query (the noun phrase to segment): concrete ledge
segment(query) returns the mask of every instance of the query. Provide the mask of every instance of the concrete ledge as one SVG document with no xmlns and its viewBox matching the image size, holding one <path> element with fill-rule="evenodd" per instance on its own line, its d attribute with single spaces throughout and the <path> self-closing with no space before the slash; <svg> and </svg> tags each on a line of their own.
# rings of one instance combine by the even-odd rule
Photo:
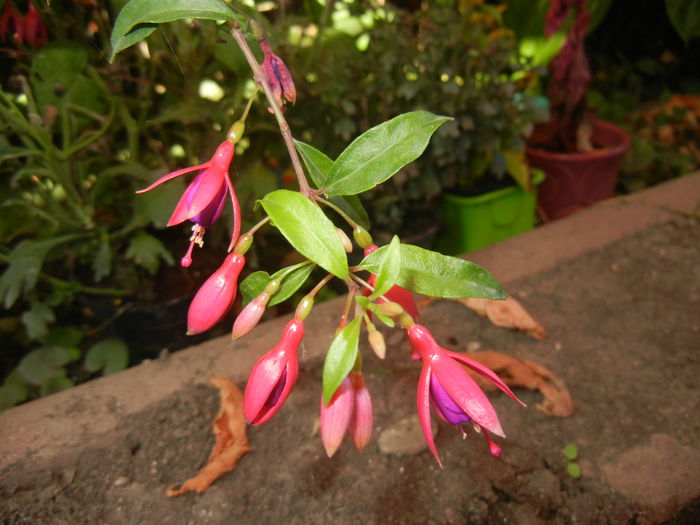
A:
<svg viewBox="0 0 700 525">
<path fill-rule="evenodd" d="M 145 363 L 113 376 L 93 381 L 74 388 L 0 413 L 0 470 L 21 461 L 25 466 L 44 465 L 69 449 L 80 453 L 79 445 L 105 439 L 109 435 L 120 431 L 119 422 L 125 415 L 137 413 L 167 398 L 186 386 L 206 382 L 209 375 L 228 375 L 241 384 L 260 353 L 275 345 L 287 318 L 280 318 L 259 327 L 252 336 L 234 344 L 226 337 L 216 339 L 178 353 L 166 359 Z M 506 284 L 522 277 L 550 269 L 561 263 L 645 229 L 654 224 L 665 222 L 678 215 L 692 213 L 700 202 L 700 173 L 695 173 L 637 194 L 604 202 L 564 220 L 548 224 L 531 232 L 473 253 L 466 257 L 488 268 L 501 282 Z M 305 345 L 307 360 L 319 358 L 329 343 L 334 319 L 343 302 L 342 298 L 319 305 L 307 322 Z"/>
</svg>

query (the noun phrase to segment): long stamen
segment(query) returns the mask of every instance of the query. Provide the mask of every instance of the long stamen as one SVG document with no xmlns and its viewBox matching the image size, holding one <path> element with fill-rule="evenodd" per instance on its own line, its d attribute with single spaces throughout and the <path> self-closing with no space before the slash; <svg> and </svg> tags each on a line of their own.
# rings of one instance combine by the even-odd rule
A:
<svg viewBox="0 0 700 525">
<path fill-rule="evenodd" d="M 184 267 L 189 267 L 192 262 L 192 256 L 194 245 L 201 247 L 203 247 L 204 243 L 203 238 L 206 231 L 204 227 L 199 224 L 195 224 L 192 228 L 192 234 L 189 240 L 190 242 L 189 247 L 185 255 L 181 260 L 181 265 Z"/>
</svg>

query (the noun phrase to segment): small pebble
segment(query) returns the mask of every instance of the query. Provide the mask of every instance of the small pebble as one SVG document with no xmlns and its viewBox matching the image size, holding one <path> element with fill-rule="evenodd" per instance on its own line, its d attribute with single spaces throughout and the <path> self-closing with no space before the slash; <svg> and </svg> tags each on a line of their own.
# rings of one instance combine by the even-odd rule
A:
<svg viewBox="0 0 700 525">
<path fill-rule="evenodd" d="M 114 486 L 119 487 L 125 486 L 129 483 L 129 479 L 125 476 L 121 476 L 114 481 Z"/>
<path fill-rule="evenodd" d="M 418 416 L 414 414 L 403 419 L 388 427 L 379 434 L 378 441 L 378 445 L 381 452 L 385 454 L 398 455 L 411 455 L 419 453 L 427 447 Z M 431 428 L 434 437 L 437 433 L 437 425 L 432 421 Z"/>
<path fill-rule="evenodd" d="M 481 342 L 477 341 L 469 341 L 467 345 L 467 350 L 470 351 L 475 351 L 480 350 L 482 346 Z"/>
</svg>

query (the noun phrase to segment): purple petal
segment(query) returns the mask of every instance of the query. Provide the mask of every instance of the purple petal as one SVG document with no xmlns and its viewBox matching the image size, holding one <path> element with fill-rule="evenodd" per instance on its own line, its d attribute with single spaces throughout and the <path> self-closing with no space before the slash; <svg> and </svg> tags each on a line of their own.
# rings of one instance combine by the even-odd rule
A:
<svg viewBox="0 0 700 525">
<path fill-rule="evenodd" d="M 440 413 L 446 421 L 453 425 L 470 422 L 471 418 L 454 402 L 441 385 L 437 377 L 432 377 L 430 384 L 430 393 L 434 406 Z"/>
</svg>

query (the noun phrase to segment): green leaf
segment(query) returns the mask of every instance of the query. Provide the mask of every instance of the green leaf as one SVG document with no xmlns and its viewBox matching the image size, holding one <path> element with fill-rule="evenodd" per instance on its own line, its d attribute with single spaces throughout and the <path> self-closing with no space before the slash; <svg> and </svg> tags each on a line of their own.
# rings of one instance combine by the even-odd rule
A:
<svg viewBox="0 0 700 525">
<path fill-rule="evenodd" d="M 36 150 L 16 146 L 1 144 L 0 147 L 0 161 L 5 161 L 9 160 L 13 158 L 18 158 L 23 156 L 27 156 L 39 154 L 40 153 Z"/>
<path fill-rule="evenodd" d="M 577 459 L 578 455 L 578 449 L 576 445 L 571 443 L 566 445 L 562 451 L 565 456 L 569 461 L 573 461 Z"/>
<path fill-rule="evenodd" d="M 342 331 L 336 336 L 332 342 L 324 360 L 323 377 L 322 381 L 324 402 L 327 405 L 345 377 L 349 374 L 353 367 L 357 356 L 361 318 L 357 317 L 344 327 Z"/>
<path fill-rule="evenodd" d="M 295 146 L 306 166 L 309 174 L 314 184 L 318 188 L 323 188 L 329 172 L 334 162 L 323 153 L 312 146 L 300 141 L 295 141 Z M 354 221 L 369 230 L 371 226 L 368 215 L 359 198 L 354 195 L 340 196 L 342 195 L 330 195 L 328 199 L 331 203 L 339 208 Z"/>
<path fill-rule="evenodd" d="M 280 287 L 270 300 L 269 306 L 273 306 L 282 302 L 290 297 L 304 284 L 314 267 L 314 264 L 300 263 L 296 265 L 281 269 L 271 276 L 267 272 L 261 271 L 254 272 L 248 276 L 241 282 L 239 287 L 241 292 L 244 306 L 260 294 L 271 280 L 278 278 L 286 272 L 290 272 L 284 278 Z"/>
<path fill-rule="evenodd" d="M 18 366 L 18 371 L 23 378 L 32 383 L 37 385 L 41 385 L 50 378 L 64 373 L 63 366 L 69 363 L 73 357 L 69 351 L 65 348 L 52 346 L 44 346 L 27 354 L 20 362 Z"/>
<path fill-rule="evenodd" d="M 144 231 L 138 231 L 132 238 L 126 253 L 126 257 L 134 259 L 136 263 L 141 265 L 145 268 L 152 274 L 156 273 L 160 265 L 160 259 L 164 260 L 168 265 L 174 265 L 174 260 L 161 241 Z"/>
<path fill-rule="evenodd" d="M 497 300 L 506 298 L 506 294 L 500 285 L 490 273 L 478 265 L 460 258 L 448 256 L 412 245 L 401 244 L 401 269 L 395 284 L 424 295 L 442 298 L 454 299 L 467 297 L 484 298 Z M 389 248 L 385 246 L 366 256 L 360 265 L 364 269 L 373 273 L 378 273 L 384 252 Z"/>
<path fill-rule="evenodd" d="M 354 195 L 368 190 L 388 179 L 400 169 L 420 156 L 426 148 L 430 138 L 440 125 L 451 119 L 447 117 L 435 115 L 425 111 L 417 111 L 400 115 L 367 131 L 354 140 L 340 155 L 333 164 L 326 180 L 325 192 L 329 194 Z"/>
<path fill-rule="evenodd" d="M 7 383 L 7 382 L 0 387 L 0 410 L 12 407 L 26 400 L 29 395 L 29 389 L 26 383 L 15 382 Z"/>
<path fill-rule="evenodd" d="M 573 478 L 577 479 L 581 477 L 582 473 L 581 469 L 579 464 L 574 462 L 569 462 L 567 466 L 567 471 L 569 475 Z"/>
<path fill-rule="evenodd" d="M 342 279 L 349 275 L 346 255 L 341 241 L 336 232 L 333 224 L 324 214 L 318 206 L 299 193 L 287 190 L 277 190 L 265 196 L 260 202 L 274 224 L 297 251 L 329 272 Z"/>
<path fill-rule="evenodd" d="M 83 331 L 78 328 L 71 326 L 53 326 L 43 341 L 47 346 L 57 346 L 65 348 L 75 348 L 79 345 L 83 338 Z"/>
<path fill-rule="evenodd" d="M 49 252 L 58 245 L 79 238 L 81 234 L 72 234 L 45 240 L 25 240 L 19 243 L 8 256 L 8 267 L 0 278 L 0 298 L 6 308 L 10 308 L 22 293 L 26 293 L 32 290 L 36 285 L 42 265 Z"/>
<path fill-rule="evenodd" d="M 45 303 L 35 303 L 30 310 L 22 314 L 22 320 L 28 335 L 31 339 L 39 339 L 45 336 L 48 331 L 48 323 L 55 321 L 54 311 Z"/>
<path fill-rule="evenodd" d="M 93 278 L 95 282 L 98 282 L 111 273 L 112 253 L 110 243 L 104 240 L 100 245 L 94 258 L 92 266 L 93 272 Z"/>
<path fill-rule="evenodd" d="M 95 372 L 102 369 L 103 375 L 109 375 L 125 369 L 128 365 L 129 353 L 127 345 L 121 339 L 113 338 L 109 338 L 100 341 L 91 347 L 86 354 L 84 364 L 86 369 L 90 372 Z"/>
<path fill-rule="evenodd" d="M 687 46 L 691 40 L 700 36 L 700 0 L 666 0 L 666 7 L 667 13 L 672 24 Z"/>
<path fill-rule="evenodd" d="M 41 388 L 41 395 L 44 396 L 59 392 L 74 387 L 74 382 L 67 377 L 65 370 L 63 370 L 62 373 L 51 377 L 42 383 Z"/>
<path fill-rule="evenodd" d="M 388 292 L 395 284 L 400 272 L 401 266 L 401 253 L 400 242 L 398 236 L 394 235 L 391 242 L 385 250 L 376 275 L 375 288 L 373 293 L 371 294 L 370 299 L 374 299 Z"/>
<path fill-rule="evenodd" d="M 218 0 L 131 0 L 121 10 L 114 25 L 111 37 L 112 51 L 109 59 L 111 63 L 117 53 L 146 38 L 157 28 L 157 24 L 170 22 L 183 19 L 229 20 L 245 24 L 245 20 L 223 2 Z"/>
</svg>

